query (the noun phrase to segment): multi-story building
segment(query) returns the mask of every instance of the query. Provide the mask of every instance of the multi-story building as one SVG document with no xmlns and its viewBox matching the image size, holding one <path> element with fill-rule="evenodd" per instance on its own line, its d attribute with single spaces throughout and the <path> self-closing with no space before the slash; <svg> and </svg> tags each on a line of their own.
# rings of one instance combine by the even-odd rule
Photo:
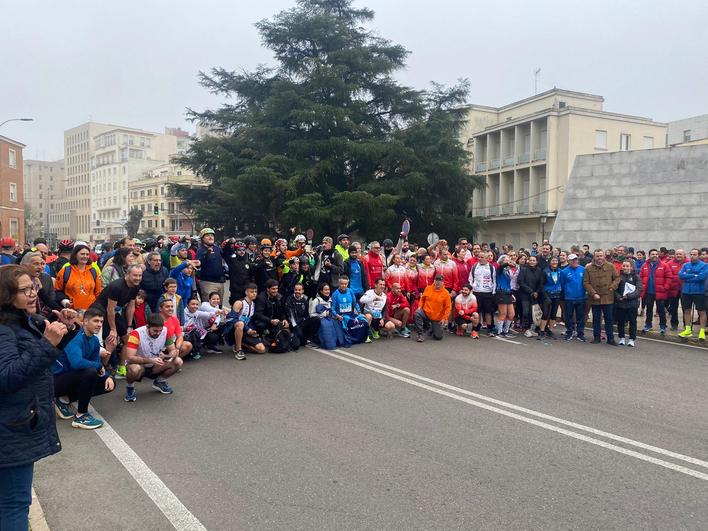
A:
<svg viewBox="0 0 708 531">
<path fill-rule="evenodd" d="M 87 241 L 91 239 L 91 159 L 95 150 L 94 137 L 115 127 L 111 125 L 92 122 L 88 122 L 64 132 L 64 152 L 65 170 L 64 179 L 65 191 L 64 198 L 59 202 L 55 213 L 50 213 L 50 231 L 57 234 L 60 239 L 69 237 Z"/>
<path fill-rule="evenodd" d="M 170 156 L 177 153 L 189 137 L 184 131 L 173 130 L 179 134 L 160 134 L 115 125 L 89 122 L 68 130 L 64 132 L 65 160 L 64 182 L 65 188 L 64 197 L 56 207 L 56 211 L 49 216 L 49 230 L 60 238 L 69 237 L 89 241 L 104 241 L 109 234 L 120 234 L 127 215 L 127 185 L 130 180 L 138 178 L 148 169 L 168 161 Z"/>
<path fill-rule="evenodd" d="M 470 152 L 473 171 L 486 179 L 486 187 L 473 194 L 471 209 L 473 215 L 486 217 L 487 222 L 476 238 L 483 241 L 508 242 L 523 247 L 550 235 L 575 158 L 580 154 L 660 148 L 666 145 L 666 125 L 651 119 L 603 111 L 603 96 L 555 89 L 497 108 L 470 104 L 467 113 L 467 122 L 461 133 L 461 139 Z"/>
<path fill-rule="evenodd" d="M 708 114 L 706 114 L 670 122 L 668 124 L 667 142 L 669 146 L 683 144 L 694 143 L 708 139 Z"/>
<path fill-rule="evenodd" d="M 12 139 L 0 135 L 0 236 L 10 236 L 20 243 L 25 241 L 23 177 L 23 150 L 25 145 Z"/>
<path fill-rule="evenodd" d="M 162 234 L 194 235 L 197 231 L 192 213 L 172 191 L 171 186 L 176 184 L 194 187 L 206 187 L 207 183 L 200 179 L 187 169 L 172 163 L 167 163 L 146 172 L 143 178 L 134 181 L 129 184 L 129 199 L 131 208 L 137 207 L 143 214 L 140 226 L 140 233 L 151 232 Z"/>
<path fill-rule="evenodd" d="M 167 162 L 170 156 L 177 153 L 177 136 L 165 135 L 123 127 L 116 127 L 95 136 L 95 152 L 91 158 L 91 189 L 92 233 L 97 241 L 104 241 L 124 234 L 124 222 L 127 218 L 130 209 L 128 193 L 129 183 L 142 177 L 148 169 L 149 170 Z"/>
<path fill-rule="evenodd" d="M 56 236 L 49 230 L 50 224 L 50 214 L 56 213 L 58 204 L 63 200 L 64 192 L 64 159 L 54 161 L 30 160 L 24 160 L 24 197 L 26 216 L 26 231 L 28 241 L 41 236 L 49 239 L 51 244 L 56 240 Z"/>
</svg>

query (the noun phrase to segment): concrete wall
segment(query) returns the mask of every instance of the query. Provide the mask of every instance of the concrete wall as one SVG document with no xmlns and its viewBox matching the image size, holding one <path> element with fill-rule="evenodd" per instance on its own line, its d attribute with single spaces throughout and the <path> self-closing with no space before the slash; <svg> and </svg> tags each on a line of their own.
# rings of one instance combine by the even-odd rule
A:
<svg viewBox="0 0 708 531">
<path fill-rule="evenodd" d="M 708 239 L 708 145 L 694 146 L 577 156 L 562 205 L 552 232 L 551 242 L 564 248 L 576 243 L 605 248 L 620 243 L 643 249 L 660 246 L 689 248 L 693 246 L 705 246 Z"/>
</svg>

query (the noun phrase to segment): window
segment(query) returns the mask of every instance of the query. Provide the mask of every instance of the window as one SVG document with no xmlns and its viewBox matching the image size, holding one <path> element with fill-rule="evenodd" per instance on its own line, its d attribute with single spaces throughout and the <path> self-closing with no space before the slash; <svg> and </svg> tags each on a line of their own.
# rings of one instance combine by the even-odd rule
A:
<svg viewBox="0 0 708 531">
<path fill-rule="evenodd" d="M 691 140 L 691 130 L 689 129 L 683 131 L 683 142 L 690 142 Z"/>
<path fill-rule="evenodd" d="M 621 134 L 620 137 L 620 151 L 629 151 L 631 148 L 631 136 L 628 134 Z"/>
<path fill-rule="evenodd" d="M 19 238 L 19 220 L 16 218 L 11 218 L 10 221 L 10 236 L 16 240 L 20 239 Z"/>
<path fill-rule="evenodd" d="M 599 130 L 595 130 L 595 149 L 607 150 L 607 131 Z"/>
<path fill-rule="evenodd" d="M 16 168 L 16 151 L 13 149 L 9 149 L 9 167 L 12 168 Z"/>
<path fill-rule="evenodd" d="M 16 183 L 10 183 L 10 201 L 15 202 L 17 202 L 17 187 Z"/>
<path fill-rule="evenodd" d="M 649 136 L 645 136 L 644 139 L 644 149 L 653 149 L 654 147 L 654 138 Z"/>
</svg>

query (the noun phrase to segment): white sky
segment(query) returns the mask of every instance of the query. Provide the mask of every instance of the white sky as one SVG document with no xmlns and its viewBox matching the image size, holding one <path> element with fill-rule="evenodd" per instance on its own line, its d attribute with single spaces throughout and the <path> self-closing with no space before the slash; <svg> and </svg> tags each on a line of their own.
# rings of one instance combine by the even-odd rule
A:
<svg viewBox="0 0 708 531">
<path fill-rule="evenodd" d="M 708 113 L 708 2 L 704 0 L 629 0 L 561 1 L 539 0 L 435 0 L 357 0 L 355 5 L 371 7 L 377 14 L 373 26 L 379 33 L 411 51 L 407 69 L 396 76 L 402 83 L 422 89 L 432 80 L 448 84 L 463 76 L 472 80 L 469 102 L 498 106 L 533 94 L 533 68 L 541 67 L 539 91 L 557 87 L 604 95 L 606 110 L 650 117 L 663 122 Z M 0 129 L 0 133 L 27 144 L 25 158 L 57 159 L 63 157 L 63 131 L 90 119 L 161 132 L 164 126 L 180 126 L 192 132 L 194 127 L 183 119 L 186 106 L 201 110 L 220 103 L 196 82 L 197 71 L 219 66 L 231 69 L 248 69 L 271 60 L 270 52 L 262 47 L 253 23 L 294 5 L 294 0 L 191 0 L 125 0 L 118 2 L 79 0 L 25 0 L 2 6 L 7 0 L 0 0 L 0 120 L 23 116 L 34 117 L 33 123 L 8 123 Z"/>
</svg>

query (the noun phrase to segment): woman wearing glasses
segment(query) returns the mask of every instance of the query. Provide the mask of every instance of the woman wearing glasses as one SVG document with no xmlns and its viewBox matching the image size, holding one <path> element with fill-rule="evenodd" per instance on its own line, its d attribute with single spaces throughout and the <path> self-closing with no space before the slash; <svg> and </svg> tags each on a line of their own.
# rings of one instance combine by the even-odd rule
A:
<svg viewBox="0 0 708 531">
<path fill-rule="evenodd" d="M 61 447 L 56 430 L 53 403 L 53 382 L 51 365 L 61 352 L 57 348 L 67 331 L 66 325 L 58 321 L 49 323 L 32 315 L 36 310 L 37 291 L 32 279 L 32 269 L 19 265 L 8 265 L 0 269 L 0 449 L 0 529 L 27 530 L 34 462 L 59 451 Z"/>
</svg>

